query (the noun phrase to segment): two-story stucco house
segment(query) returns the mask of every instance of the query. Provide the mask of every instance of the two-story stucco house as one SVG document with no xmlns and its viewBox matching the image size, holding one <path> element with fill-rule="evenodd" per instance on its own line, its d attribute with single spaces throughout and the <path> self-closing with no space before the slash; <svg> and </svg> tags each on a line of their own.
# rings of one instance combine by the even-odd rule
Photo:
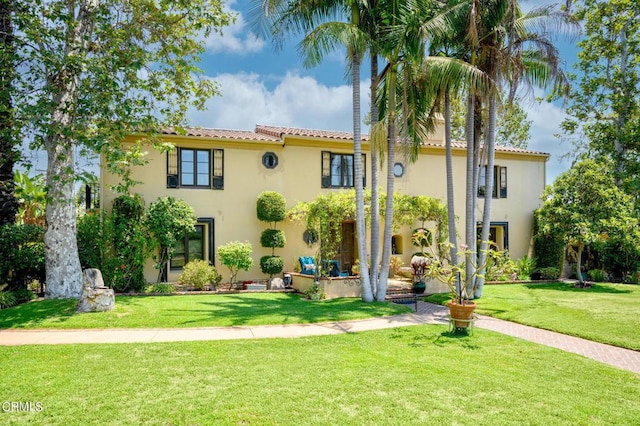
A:
<svg viewBox="0 0 640 426">
<path fill-rule="evenodd" d="M 147 205 L 163 195 L 184 200 L 193 207 L 198 217 L 197 231 L 187 236 L 177 249 L 168 269 L 168 280 L 176 280 L 184 263 L 194 258 L 204 258 L 219 266 L 215 257 L 216 247 L 235 240 L 252 242 L 254 266 L 249 272 L 241 272 L 239 279 L 265 278 L 258 265 L 258 260 L 271 252 L 260 246 L 259 238 L 266 225 L 256 218 L 256 199 L 261 192 L 268 190 L 283 193 L 290 208 L 300 201 L 311 201 L 319 194 L 353 187 L 353 142 L 351 133 L 257 125 L 254 131 L 189 128 L 184 136 L 171 131 L 165 131 L 162 138 L 178 148 L 170 153 L 148 152 L 148 164 L 133 170 L 132 179 L 144 182 L 134 189 L 143 195 Z M 496 168 L 492 210 L 492 238 L 500 248 L 508 248 L 512 258 L 520 258 L 530 251 L 533 212 L 538 206 L 545 184 L 545 170 L 548 154 L 525 150 L 497 147 L 496 152 Z M 440 129 L 424 145 L 416 162 L 409 165 L 400 158 L 393 166 L 397 192 L 412 195 L 426 195 L 446 201 L 444 130 Z M 276 250 L 285 260 L 285 270 L 292 270 L 299 256 L 312 255 L 316 252 L 303 241 L 304 226 L 284 223 L 281 227 L 286 233 L 287 241 L 285 248 Z M 458 219 L 458 233 L 463 235 L 465 195 L 465 144 L 454 144 L 453 154 L 456 215 Z M 349 270 L 357 255 L 354 223 L 344 223 L 340 262 L 344 270 Z M 394 242 L 395 251 L 407 265 L 414 250 L 411 246 L 411 228 L 399 229 Z M 109 189 L 119 180 L 103 166 L 101 176 L 101 208 L 110 209 L 116 194 Z M 369 188 L 371 166 L 368 137 L 363 135 L 363 154 L 365 161 L 365 186 Z M 156 274 L 150 263 L 145 274 L 151 282 Z M 477 217 L 481 217 L 482 199 L 480 195 Z M 219 271 L 228 279 L 226 268 L 218 267 Z"/>
</svg>

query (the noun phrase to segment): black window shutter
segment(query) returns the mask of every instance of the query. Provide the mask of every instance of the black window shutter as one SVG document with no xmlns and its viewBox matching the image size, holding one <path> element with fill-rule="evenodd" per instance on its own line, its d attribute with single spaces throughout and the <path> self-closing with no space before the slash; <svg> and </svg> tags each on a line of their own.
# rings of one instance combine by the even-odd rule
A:
<svg viewBox="0 0 640 426">
<path fill-rule="evenodd" d="M 321 187 L 326 188 L 331 187 L 331 152 L 327 151 L 322 151 L 321 156 Z"/>
<path fill-rule="evenodd" d="M 215 189 L 224 189 L 224 149 L 213 149 L 212 152 L 213 156 L 212 173 L 212 187 Z"/>
<path fill-rule="evenodd" d="M 167 152 L 167 162 L 166 167 L 167 173 L 167 188 L 177 188 L 179 185 L 179 177 L 178 179 L 179 171 L 179 157 L 178 148 L 176 148 Z"/>
<path fill-rule="evenodd" d="M 363 184 L 363 188 L 366 188 L 366 177 L 367 179 L 366 170 L 367 170 L 366 165 L 366 154 L 362 153 L 364 154 L 361 154 L 362 164 L 362 172 Z"/>
</svg>

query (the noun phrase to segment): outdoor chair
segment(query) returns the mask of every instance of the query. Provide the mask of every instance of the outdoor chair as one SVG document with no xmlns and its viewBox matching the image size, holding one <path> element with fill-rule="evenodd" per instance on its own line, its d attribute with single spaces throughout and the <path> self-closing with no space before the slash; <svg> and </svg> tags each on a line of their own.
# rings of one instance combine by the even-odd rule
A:
<svg viewBox="0 0 640 426">
<path fill-rule="evenodd" d="M 301 268 L 300 270 L 301 274 L 310 275 L 315 275 L 316 271 L 316 267 L 315 262 L 313 257 L 307 256 L 303 256 L 299 257 L 299 259 L 300 264 Z"/>
<path fill-rule="evenodd" d="M 346 272 L 341 272 L 340 264 L 338 260 L 327 260 L 329 261 L 324 261 L 323 265 L 328 272 L 330 277 L 346 277 L 350 275 Z"/>
</svg>

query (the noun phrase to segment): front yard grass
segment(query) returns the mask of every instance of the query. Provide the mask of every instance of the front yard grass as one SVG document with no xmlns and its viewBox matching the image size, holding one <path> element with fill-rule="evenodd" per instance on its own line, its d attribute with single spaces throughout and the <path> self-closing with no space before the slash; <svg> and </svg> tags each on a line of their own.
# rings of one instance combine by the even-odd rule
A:
<svg viewBox="0 0 640 426">
<path fill-rule="evenodd" d="M 587 289 L 575 288 L 571 283 L 558 283 L 543 284 L 485 285 L 482 298 L 476 300 L 478 313 L 596 341 L 636 350 L 640 349 L 640 285 L 598 283 Z M 443 303 L 450 298 L 448 294 L 430 296 L 425 300 L 437 303 Z"/>
<path fill-rule="evenodd" d="M 430 325 L 330 336 L 232 341 L 132 344 L 0 347 L 2 378 L 0 382 L 0 401 L 40 402 L 42 411 L 0 411 L 0 423 L 7 425 L 37 424 L 60 425 L 124 424 L 255 425 L 420 425 L 429 424 L 488 425 L 524 424 L 533 425 L 587 425 L 636 424 L 640 416 L 640 377 L 573 354 L 476 328 L 473 337 L 449 335 L 446 326 Z"/>
<path fill-rule="evenodd" d="M 157 328 L 268 325 L 310 323 L 359 319 L 393 315 L 410 312 L 411 308 L 386 302 L 378 303 L 363 303 L 360 299 L 352 298 L 336 299 L 313 302 L 303 299 L 300 295 L 280 293 L 249 293 L 245 294 L 149 296 L 117 296 L 115 310 L 108 312 L 80 314 L 75 313 L 77 300 L 39 300 L 0 311 L 0 329 L 36 329 L 41 328 L 60 329 L 131 328 Z"/>
</svg>

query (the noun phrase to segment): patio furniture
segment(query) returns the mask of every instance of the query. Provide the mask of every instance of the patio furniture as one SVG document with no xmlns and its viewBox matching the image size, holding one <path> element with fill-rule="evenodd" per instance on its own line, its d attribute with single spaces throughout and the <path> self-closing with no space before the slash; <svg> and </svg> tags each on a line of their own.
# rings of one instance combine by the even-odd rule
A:
<svg viewBox="0 0 640 426">
<path fill-rule="evenodd" d="M 303 256 L 299 257 L 299 259 L 300 264 L 301 268 L 300 270 L 301 274 L 310 275 L 315 275 L 316 273 L 316 267 L 315 262 L 313 257 L 307 256 Z"/>
</svg>

